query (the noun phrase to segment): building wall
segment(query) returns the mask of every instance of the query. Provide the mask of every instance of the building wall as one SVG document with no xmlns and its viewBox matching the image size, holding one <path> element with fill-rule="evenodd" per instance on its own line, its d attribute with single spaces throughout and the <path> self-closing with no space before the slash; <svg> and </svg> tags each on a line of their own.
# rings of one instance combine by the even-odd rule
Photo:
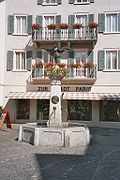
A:
<svg viewBox="0 0 120 180">
<path fill-rule="evenodd" d="M 105 13 L 120 12 L 119 4 L 120 4 L 119 0 L 105 0 L 106 1 L 99 0 L 95 0 L 95 2 L 88 5 L 76 5 L 68 4 L 68 0 L 62 0 L 62 4 L 57 6 L 45 6 L 37 5 L 37 0 L 23 0 L 25 1 L 17 0 L 8 0 L 0 2 L 0 14 L 3 14 L 0 17 L 1 27 L 2 25 L 1 31 L 2 37 L 0 41 L 0 52 L 2 61 L 0 71 L 1 76 L 0 77 L 0 104 L 7 103 L 7 98 L 2 99 L 10 92 L 26 91 L 26 81 L 30 75 L 31 72 L 26 71 L 22 72 L 16 71 L 6 71 L 6 65 L 7 51 L 12 50 L 26 49 L 27 50 L 33 50 L 33 57 L 34 59 L 36 49 L 31 40 L 31 35 L 22 36 L 10 35 L 7 34 L 7 23 L 8 15 L 20 14 L 27 15 L 33 15 L 33 23 L 37 15 L 62 15 L 62 22 L 68 22 L 68 15 L 83 14 L 95 14 L 95 22 L 98 22 L 98 13 Z M 105 92 L 112 93 L 116 93 L 120 92 L 120 81 L 119 79 L 120 75 L 120 71 L 97 71 L 97 79 L 91 90 L 92 92 L 107 93 Z M 112 50 L 116 50 L 114 49 L 120 50 L 120 33 L 99 33 L 97 42 L 94 48 L 94 63 L 97 64 L 98 62 L 98 50 L 105 50 L 107 49 Z M 97 102 L 93 102 L 94 115 L 93 116 L 93 122 L 98 121 L 99 118 L 97 113 L 99 108 L 97 108 L 98 106 Z M 33 113 L 35 116 L 35 112 L 31 113 L 30 118 L 32 121 L 33 117 Z M 33 106 L 31 103 L 31 111 Z M 31 102 L 35 105 L 35 103 Z M 63 114 L 65 115 L 65 111 Z"/>
<path fill-rule="evenodd" d="M 0 67 L 0 106 L 4 105 L 3 104 L 4 90 L 4 69 L 5 63 L 4 65 L 5 57 L 4 59 L 5 53 L 5 34 L 6 36 L 5 31 L 6 31 L 5 20 L 6 4 L 6 2 L 4 1 L 0 1 L 0 27 L 2 27 L 1 30 L 0 46 L 0 62 L 1 60 Z"/>
</svg>

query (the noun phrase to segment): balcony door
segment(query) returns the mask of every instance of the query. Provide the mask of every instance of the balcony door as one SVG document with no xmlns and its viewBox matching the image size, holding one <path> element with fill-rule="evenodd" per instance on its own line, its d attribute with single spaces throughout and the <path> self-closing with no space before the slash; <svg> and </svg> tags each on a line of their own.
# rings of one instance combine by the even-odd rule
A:
<svg viewBox="0 0 120 180">
<path fill-rule="evenodd" d="M 52 29 L 49 30 L 47 27 L 48 25 L 56 23 L 55 22 L 55 16 L 44 16 L 44 25 L 45 29 L 44 33 L 45 39 L 51 40 L 49 39 L 54 39 L 54 32 L 55 34 L 54 30 L 50 30 Z"/>
<path fill-rule="evenodd" d="M 76 18 L 75 19 L 76 23 L 80 24 L 84 27 L 80 28 L 79 32 L 76 28 L 75 32 L 76 31 L 75 35 L 76 33 L 76 38 L 80 38 L 78 39 L 85 37 L 86 37 L 86 27 L 88 22 L 87 21 L 87 15 L 76 15 Z"/>
</svg>

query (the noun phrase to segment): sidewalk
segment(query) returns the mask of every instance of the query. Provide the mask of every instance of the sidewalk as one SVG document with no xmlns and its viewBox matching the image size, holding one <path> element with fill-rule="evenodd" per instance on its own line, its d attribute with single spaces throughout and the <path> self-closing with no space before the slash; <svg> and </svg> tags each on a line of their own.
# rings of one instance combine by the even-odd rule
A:
<svg viewBox="0 0 120 180">
<path fill-rule="evenodd" d="M 18 134 L 18 128 L 13 126 L 13 130 L 0 130 L 0 180 L 119 180 L 120 178 L 120 130 L 116 129 L 91 128 L 90 127 L 90 131 L 92 136 L 91 143 L 87 149 L 81 148 L 74 148 L 74 152 L 76 149 L 76 155 L 71 155 L 73 154 L 66 155 L 64 148 L 52 149 L 37 147 L 31 145 L 24 142 L 17 142 Z"/>
</svg>

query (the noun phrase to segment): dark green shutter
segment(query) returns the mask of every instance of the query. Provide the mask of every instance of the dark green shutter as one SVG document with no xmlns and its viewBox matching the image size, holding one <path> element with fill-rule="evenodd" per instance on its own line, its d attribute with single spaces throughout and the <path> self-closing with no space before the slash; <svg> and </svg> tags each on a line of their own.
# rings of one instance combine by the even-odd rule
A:
<svg viewBox="0 0 120 180">
<path fill-rule="evenodd" d="M 42 39 L 42 28 L 41 28 L 36 32 L 36 36 L 37 40 Z M 43 18 L 42 16 L 37 16 L 36 19 L 36 23 L 40 25 L 41 26 L 42 26 L 42 22 Z"/>
<path fill-rule="evenodd" d="M 94 0 L 89 0 L 90 3 L 94 3 Z"/>
<path fill-rule="evenodd" d="M 32 59 L 32 51 L 27 51 L 26 58 L 27 56 L 27 70 L 30 71 L 31 71 L 31 67 Z"/>
<path fill-rule="evenodd" d="M 88 59 L 92 64 L 93 62 L 93 49 L 89 51 L 88 55 Z"/>
<path fill-rule="evenodd" d="M 14 16 L 10 15 L 8 17 L 8 34 L 10 34 L 14 33 Z"/>
<path fill-rule="evenodd" d="M 13 68 L 13 51 L 8 51 L 7 54 L 7 71 L 11 71 Z"/>
<path fill-rule="evenodd" d="M 28 19 L 27 26 L 27 32 L 28 34 L 32 34 L 32 15 L 29 15 L 27 21 Z"/>
<path fill-rule="evenodd" d="M 105 14 L 103 13 L 99 14 L 98 15 L 98 25 L 99 29 L 98 27 L 99 33 L 101 33 L 105 31 Z"/>
<path fill-rule="evenodd" d="M 63 0 L 57 0 L 57 4 L 61 4 L 61 1 Z"/>
<path fill-rule="evenodd" d="M 118 30 L 120 33 L 120 12 L 118 15 Z"/>
<path fill-rule="evenodd" d="M 68 38 L 70 39 L 74 39 L 75 35 L 75 30 L 71 27 L 69 27 L 68 30 Z M 69 15 L 68 18 L 68 25 L 70 26 L 75 23 L 75 16 L 73 15 Z"/>
<path fill-rule="evenodd" d="M 89 23 L 95 22 L 94 21 L 94 14 L 89 14 L 88 19 L 89 19 Z"/>
<path fill-rule="evenodd" d="M 56 30 L 56 34 L 55 35 L 56 39 L 60 39 L 61 35 L 61 31 L 60 28 L 57 28 Z M 56 18 L 56 24 L 58 24 L 58 26 L 61 22 L 61 15 L 57 15 Z"/>
<path fill-rule="evenodd" d="M 100 50 L 99 52 L 98 50 L 98 71 L 102 71 L 104 69 L 104 65 L 105 61 L 104 63 L 105 59 L 105 54 L 104 50 Z"/>
<path fill-rule="evenodd" d="M 69 51 L 68 54 L 68 66 L 73 63 L 74 63 L 74 51 Z M 69 67 L 68 70 L 69 77 L 73 77 L 74 75 L 74 73 L 73 68 Z"/>
<path fill-rule="evenodd" d="M 69 4 L 74 4 L 75 0 L 69 0 Z"/>
<path fill-rule="evenodd" d="M 37 0 L 37 4 L 40 5 L 42 5 L 43 1 L 44 0 Z"/>
<path fill-rule="evenodd" d="M 120 50 L 118 50 L 118 69 L 120 69 Z"/>
</svg>

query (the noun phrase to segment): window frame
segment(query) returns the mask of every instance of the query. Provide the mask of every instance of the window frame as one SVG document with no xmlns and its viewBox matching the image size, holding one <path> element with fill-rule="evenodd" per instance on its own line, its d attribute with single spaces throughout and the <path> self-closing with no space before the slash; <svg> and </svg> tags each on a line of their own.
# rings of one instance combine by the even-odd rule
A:
<svg viewBox="0 0 120 180">
<path fill-rule="evenodd" d="M 27 65 L 26 52 L 23 50 L 14 50 L 13 53 L 13 70 L 11 71 L 27 71 Z M 18 70 L 17 66 L 17 62 L 16 53 L 20 53 L 21 54 L 24 53 L 24 58 L 25 68 L 23 69 L 21 68 L 22 64 L 22 63 L 21 60 L 22 61 L 21 57 L 23 56 L 20 55 L 20 67 Z"/>
<path fill-rule="evenodd" d="M 116 12 L 109 12 L 111 13 L 106 13 L 105 16 L 105 29 L 104 33 L 118 33 L 119 32 L 118 29 L 118 14 L 120 13 Z M 108 27 L 107 29 L 107 16 L 111 16 L 112 18 L 112 15 L 116 15 L 116 19 L 117 17 L 116 21 L 117 25 L 115 26 L 117 26 L 116 31 L 107 31 Z M 111 19 L 110 22 L 111 23 Z M 112 26 L 113 25 L 111 25 L 111 26 Z"/>
<path fill-rule="evenodd" d="M 24 35 L 28 35 L 27 30 L 27 25 L 28 21 L 27 23 L 28 17 L 29 16 L 22 14 L 23 15 L 17 14 L 15 14 L 14 17 L 14 31 L 13 35 L 21 35 L 19 36 Z M 20 18 L 25 17 L 26 22 L 25 27 L 25 32 L 24 33 L 20 32 L 17 32 L 17 17 L 22 17 Z M 22 28 L 21 24 L 20 27 L 21 28 Z"/>
<path fill-rule="evenodd" d="M 87 2 L 83 2 L 85 0 L 81 0 L 82 2 L 76 2 L 79 0 L 75 0 L 74 4 L 77 5 L 90 4 L 90 2 L 91 1 L 87 0 Z"/>
<path fill-rule="evenodd" d="M 54 3 L 50 2 L 46 3 L 48 2 L 44 2 L 47 0 L 43 0 L 42 6 L 43 5 L 48 6 L 53 6 L 57 5 L 57 0 L 55 0 L 55 2 Z M 48 0 L 50 1 L 52 0 Z"/>
<path fill-rule="evenodd" d="M 104 68 L 105 66 L 104 71 L 118 71 L 119 70 L 118 67 L 118 50 L 116 49 L 110 49 L 112 50 L 107 49 L 109 50 L 105 50 L 105 57 Z M 109 70 L 106 66 L 107 60 L 107 52 L 113 53 L 111 52 L 116 52 L 116 59 L 117 57 L 116 64 L 117 62 L 116 66 L 116 69 L 112 69 L 112 56 L 110 58 L 110 66 L 111 68 Z"/>
</svg>

